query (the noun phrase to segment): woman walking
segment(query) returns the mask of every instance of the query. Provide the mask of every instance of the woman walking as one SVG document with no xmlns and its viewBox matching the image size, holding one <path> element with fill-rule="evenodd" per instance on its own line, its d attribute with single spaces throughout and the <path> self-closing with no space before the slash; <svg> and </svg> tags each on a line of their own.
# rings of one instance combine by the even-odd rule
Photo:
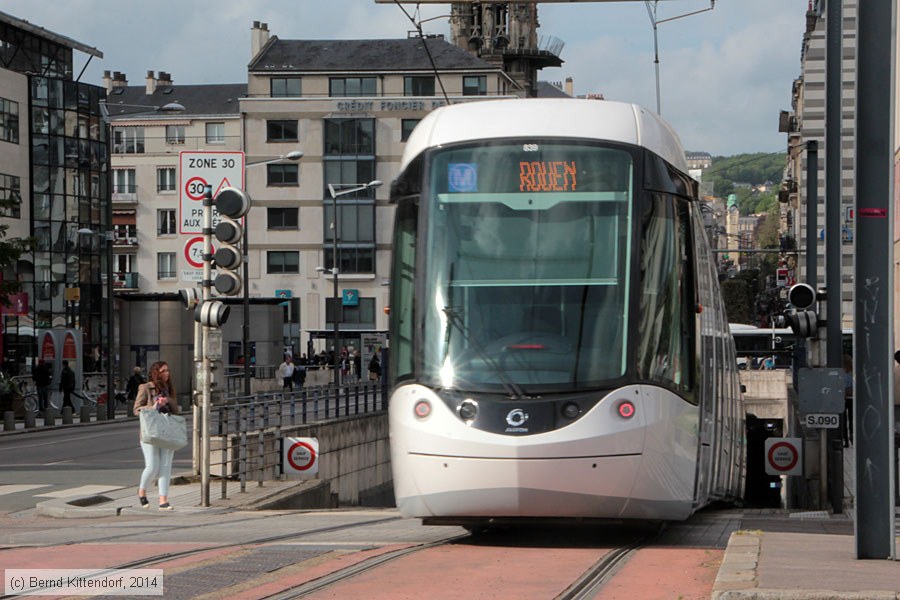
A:
<svg viewBox="0 0 900 600">
<path fill-rule="evenodd" d="M 179 410 L 175 390 L 170 378 L 169 365 L 162 360 L 151 364 L 148 382 L 141 384 L 138 388 L 133 411 L 138 416 L 142 410 L 158 410 L 164 413 L 178 414 Z M 158 474 L 159 510 L 173 510 L 167 499 L 174 452 L 173 450 L 149 444 L 141 440 L 141 448 L 144 454 L 145 466 L 141 476 L 138 495 L 141 506 L 145 508 L 150 505 L 146 495 L 146 490 L 154 477 Z"/>
</svg>

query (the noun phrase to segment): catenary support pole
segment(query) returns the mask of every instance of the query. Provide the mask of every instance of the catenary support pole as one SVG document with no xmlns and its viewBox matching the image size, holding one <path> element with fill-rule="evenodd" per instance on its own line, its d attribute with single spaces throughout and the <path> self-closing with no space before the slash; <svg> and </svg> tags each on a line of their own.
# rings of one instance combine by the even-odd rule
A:
<svg viewBox="0 0 900 600">
<path fill-rule="evenodd" d="M 894 184 L 893 160 L 894 106 L 892 95 L 895 89 L 896 63 L 894 30 L 897 0 L 866 0 L 858 3 L 856 146 L 856 251 L 854 282 L 854 372 L 859 374 L 854 384 L 856 467 L 856 552 L 859 559 L 896 559 L 893 483 L 896 475 L 892 458 L 894 425 L 893 352 L 893 300 L 892 239 Z"/>
</svg>

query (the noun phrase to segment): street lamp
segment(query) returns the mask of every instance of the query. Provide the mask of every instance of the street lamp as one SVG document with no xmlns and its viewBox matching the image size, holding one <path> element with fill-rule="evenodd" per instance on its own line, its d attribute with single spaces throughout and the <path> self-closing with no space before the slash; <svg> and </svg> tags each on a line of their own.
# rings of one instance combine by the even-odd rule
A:
<svg viewBox="0 0 900 600">
<path fill-rule="evenodd" d="M 249 212 L 244 218 L 243 247 L 243 314 L 242 337 L 242 346 L 244 358 L 244 396 L 251 396 L 251 367 L 249 341 L 249 323 L 250 319 L 249 300 L 249 241 L 248 237 L 249 225 Z M 246 164 L 244 169 L 254 166 L 258 166 L 276 163 L 283 161 L 298 161 L 305 155 L 301 150 L 293 151 L 274 159 L 260 161 Z"/>
<path fill-rule="evenodd" d="M 333 277 L 333 291 L 334 307 L 333 314 L 334 344 L 334 384 L 340 386 L 340 323 L 342 315 L 342 302 L 340 294 L 338 281 L 339 275 L 339 258 L 338 254 L 339 224 L 337 209 L 337 197 L 372 188 L 380 187 L 384 183 L 379 180 L 373 180 L 365 184 L 327 184 L 332 200 L 333 219 L 331 224 L 333 243 L 332 267 L 330 271 L 324 267 L 317 267 L 316 271 L 330 273 Z M 335 190 L 337 186 L 344 187 L 349 185 L 354 187 L 340 191 Z"/>
<path fill-rule="evenodd" d="M 645 0 L 645 5 L 653 28 L 654 48 L 655 58 L 654 56 L 656 83 L 656 98 L 657 114 L 661 115 L 660 88 L 659 54 L 658 45 L 657 26 L 662 23 L 709 11 L 714 10 L 716 0 L 710 0 L 710 7 L 705 9 L 695 11 L 660 20 L 657 20 L 657 11 L 659 0 Z"/>
</svg>

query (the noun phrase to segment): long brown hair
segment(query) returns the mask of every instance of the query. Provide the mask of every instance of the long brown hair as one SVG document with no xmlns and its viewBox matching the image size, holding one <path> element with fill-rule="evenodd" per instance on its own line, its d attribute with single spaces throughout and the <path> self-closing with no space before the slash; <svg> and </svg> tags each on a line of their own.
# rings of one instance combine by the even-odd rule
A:
<svg viewBox="0 0 900 600">
<path fill-rule="evenodd" d="M 163 381 L 162 380 L 160 372 L 163 367 L 168 367 L 168 363 L 164 361 L 157 361 L 152 364 L 149 371 L 148 381 L 157 388 L 158 391 L 165 393 L 168 397 L 175 398 L 176 394 L 170 370 L 168 383 Z"/>
</svg>

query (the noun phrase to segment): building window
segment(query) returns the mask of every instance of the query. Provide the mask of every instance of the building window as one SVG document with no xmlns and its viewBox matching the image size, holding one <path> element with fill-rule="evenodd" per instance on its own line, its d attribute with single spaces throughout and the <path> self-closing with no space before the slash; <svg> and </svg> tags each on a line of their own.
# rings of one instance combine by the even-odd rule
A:
<svg viewBox="0 0 900 600">
<path fill-rule="evenodd" d="M 136 194 L 135 173 L 135 169 L 115 169 L 112 171 L 113 177 L 113 194 Z"/>
<path fill-rule="evenodd" d="M 375 148 L 375 138 L 374 134 L 375 126 L 374 119 L 325 119 L 324 154 L 329 155 L 372 155 L 374 160 Z M 335 181 L 327 181 L 327 183 L 335 183 Z M 354 183 L 361 180 L 353 180 Z"/>
<path fill-rule="evenodd" d="M 401 119 L 401 141 L 406 142 L 415 127 L 421 120 L 419 119 Z"/>
<path fill-rule="evenodd" d="M 157 168 L 157 192 L 173 192 L 177 190 L 176 172 L 176 168 Z"/>
<path fill-rule="evenodd" d="M 145 153 L 144 127 L 117 127 L 113 129 L 113 153 L 118 154 Z"/>
<path fill-rule="evenodd" d="M 221 144 L 225 143 L 225 126 L 224 122 L 214 122 L 206 124 L 206 144 Z"/>
<path fill-rule="evenodd" d="M 9 204 L 6 206 L 0 206 L 0 216 L 11 218 L 21 218 L 21 186 L 20 177 L 11 175 L 0 174 L 0 199 Z"/>
<path fill-rule="evenodd" d="M 375 321 L 375 298 L 360 297 L 358 306 L 344 306 L 340 304 L 342 299 L 330 297 L 326 299 L 326 322 L 332 326 L 334 322 L 335 309 L 337 306 L 340 316 L 340 323 L 342 328 L 353 329 L 374 329 L 376 324 Z"/>
<path fill-rule="evenodd" d="M 185 140 L 185 130 L 183 125 L 166 125 L 166 144 L 184 144 Z"/>
<path fill-rule="evenodd" d="M 463 76 L 463 95 L 470 96 L 486 95 L 487 93 L 486 76 Z"/>
<path fill-rule="evenodd" d="M 157 235 L 173 235 L 177 233 L 177 226 L 176 209 L 161 209 L 157 211 Z"/>
<path fill-rule="evenodd" d="M 301 97 L 301 78 L 297 77 L 286 77 L 280 78 L 274 77 L 270 79 L 270 97 Z"/>
<path fill-rule="evenodd" d="M 343 78 L 329 78 L 329 95 L 332 97 L 351 97 L 372 96 L 376 95 L 376 77 L 347 77 Z"/>
<path fill-rule="evenodd" d="M 298 208 L 267 208 L 267 226 L 269 230 L 281 230 L 286 229 L 295 230 L 299 228 L 298 221 Z"/>
<path fill-rule="evenodd" d="M 339 221 L 337 225 L 338 267 L 341 273 L 370 274 L 375 272 L 375 207 L 374 200 L 341 200 L 337 205 Z M 327 202 L 324 207 L 323 238 L 325 242 L 323 248 L 326 267 L 331 269 L 334 265 L 333 206 Z"/>
<path fill-rule="evenodd" d="M 294 274 L 299 273 L 299 252 L 295 251 L 267 251 L 267 274 Z"/>
<path fill-rule="evenodd" d="M 0 140 L 17 144 L 19 143 L 19 103 L 5 98 L 0 98 Z"/>
<path fill-rule="evenodd" d="M 298 141 L 298 124 L 297 120 L 267 120 L 267 142 L 275 142 Z"/>
<path fill-rule="evenodd" d="M 297 164 L 273 164 L 267 166 L 267 186 L 299 186 L 299 169 Z"/>
<path fill-rule="evenodd" d="M 176 277 L 175 264 L 175 260 L 176 254 L 173 252 L 161 252 L 157 254 L 158 272 L 157 276 L 159 280 L 166 279 L 173 279 Z"/>
<path fill-rule="evenodd" d="M 404 96 L 434 96 L 435 92 L 435 81 L 433 76 L 408 76 L 404 78 Z"/>
</svg>

